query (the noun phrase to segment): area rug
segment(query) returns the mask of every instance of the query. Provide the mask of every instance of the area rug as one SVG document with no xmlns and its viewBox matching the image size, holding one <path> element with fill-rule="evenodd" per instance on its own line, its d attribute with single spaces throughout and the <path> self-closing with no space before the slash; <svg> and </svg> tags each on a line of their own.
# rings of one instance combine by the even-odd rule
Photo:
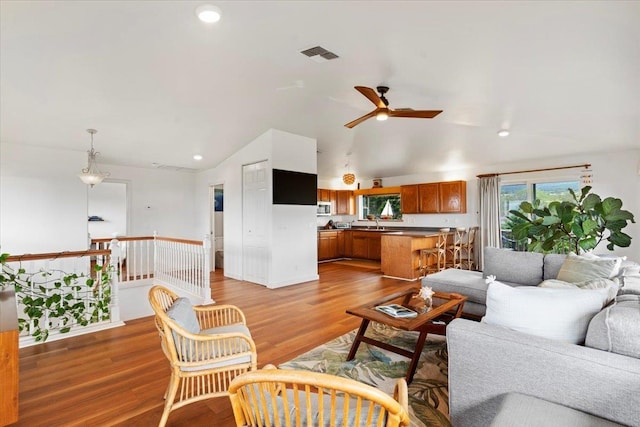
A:
<svg viewBox="0 0 640 427">
<path fill-rule="evenodd" d="M 392 395 L 396 380 L 406 375 L 410 359 L 362 342 L 354 360 L 347 362 L 346 357 L 356 334 L 354 330 L 301 355 L 290 361 L 278 366 L 283 369 L 291 369 L 317 371 L 354 379 L 376 387 Z M 416 427 L 439 426 L 451 426 L 448 414 L 448 369 L 446 341 L 443 336 L 429 335 L 424 347 L 414 378 L 408 388 L 411 425 Z M 378 340 L 385 341 L 402 348 L 414 349 L 419 333 L 402 331 L 387 326 L 371 322 L 366 335 Z"/>
</svg>

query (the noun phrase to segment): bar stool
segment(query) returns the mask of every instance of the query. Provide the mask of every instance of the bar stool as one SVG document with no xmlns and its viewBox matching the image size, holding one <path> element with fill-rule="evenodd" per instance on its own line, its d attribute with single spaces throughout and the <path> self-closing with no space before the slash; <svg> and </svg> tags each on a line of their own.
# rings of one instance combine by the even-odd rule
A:
<svg viewBox="0 0 640 427">
<path fill-rule="evenodd" d="M 441 271 L 446 268 L 446 254 L 447 238 L 450 231 L 443 231 L 441 230 L 438 235 L 437 242 L 433 248 L 425 248 L 420 250 L 420 256 L 419 260 L 420 264 L 419 268 L 422 276 L 426 276 L 427 273 Z"/>
<path fill-rule="evenodd" d="M 468 232 L 465 239 L 461 242 L 460 253 L 460 269 L 464 265 L 466 269 L 470 270 L 474 269 L 475 261 L 475 237 L 479 227 L 471 227 Z"/>
<path fill-rule="evenodd" d="M 462 248 L 465 236 L 467 233 L 465 227 L 457 227 L 452 235 L 452 240 L 451 244 L 447 248 L 447 257 L 448 261 L 447 266 L 449 268 L 456 268 L 460 269 L 462 262 Z"/>
</svg>

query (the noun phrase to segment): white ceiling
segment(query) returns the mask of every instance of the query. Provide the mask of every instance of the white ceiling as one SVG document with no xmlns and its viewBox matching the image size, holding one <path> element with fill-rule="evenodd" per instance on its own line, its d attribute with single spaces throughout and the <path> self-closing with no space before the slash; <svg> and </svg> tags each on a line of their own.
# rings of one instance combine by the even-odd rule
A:
<svg viewBox="0 0 640 427">
<path fill-rule="evenodd" d="M 151 163 L 197 169 L 211 168 L 271 127 L 318 139 L 318 174 L 325 179 L 343 175 L 347 158 L 358 177 L 388 177 L 590 151 L 640 147 L 640 1 L 490 1 L 214 1 L 224 12 L 219 24 L 205 24 L 196 19 L 194 9 L 204 2 L 176 1 L 0 1 L 0 141 L 83 151 L 90 145 L 86 127 L 99 129 L 94 141 L 102 163 L 151 167 Z M 445 111 L 432 120 L 396 118 L 381 123 L 372 118 L 350 130 L 343 125 L 373 109 L 374 105 L 352 88 L 356 85 L 374 87 L 384 83 L 392 88 L 387 95 L 391 108 L 440 109 Z M 317 44 L 337 54 L 340 59 L 318 64 L 299 52 Z M 508 139 L 495 135 L 501 126 L 512 129 Z M 191 158 L 197 152 L 205 157 L 200 163 Z"/>
</svg>

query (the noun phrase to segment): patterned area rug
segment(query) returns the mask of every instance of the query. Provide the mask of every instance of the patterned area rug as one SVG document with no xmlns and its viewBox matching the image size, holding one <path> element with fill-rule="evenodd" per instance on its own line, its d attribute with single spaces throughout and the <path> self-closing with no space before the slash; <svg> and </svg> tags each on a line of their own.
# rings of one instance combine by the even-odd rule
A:
<svg viewBox="0 0 640 427">
<path fill-rule="evenodd" d="M 296 369 L 323 372 L 354 379 L 371 385 L 392 395 L 396 378 L 405 377 L 410 359 L 362 342 L 354 360 L 346 362 L 346 357 L 356 334 L 354 330 L 280 365 L 281 369 Z M 448 370 L 446 342 L 444 337 L 429 335 L 424 347 L 414 378 L 408 389 L 411 426 L 419 427 L 436 426 L 451 426 L 448 415 Z M 402 348 L 413 349 L 419 333 L 402 331 L 387 326 L 371 322 L 366 335 L 378 340 L 385 341 Z"/>
</svg>

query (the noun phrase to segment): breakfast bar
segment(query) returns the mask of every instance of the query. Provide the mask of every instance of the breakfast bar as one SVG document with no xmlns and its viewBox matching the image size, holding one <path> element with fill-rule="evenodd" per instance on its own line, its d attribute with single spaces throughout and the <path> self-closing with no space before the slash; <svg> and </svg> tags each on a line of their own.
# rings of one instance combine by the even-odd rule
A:
<svg viewBox="0 0 640 427">
<path fill-rule="evenodd" d="M 412 281 L 417 280 L 420 276 L 420 249 L 435 248 L 438 238 L 438 232 L 420 231 L 399 231 L 382 234 L 381 239 L 381 269 L 384 276 Z"/>
</svg>

